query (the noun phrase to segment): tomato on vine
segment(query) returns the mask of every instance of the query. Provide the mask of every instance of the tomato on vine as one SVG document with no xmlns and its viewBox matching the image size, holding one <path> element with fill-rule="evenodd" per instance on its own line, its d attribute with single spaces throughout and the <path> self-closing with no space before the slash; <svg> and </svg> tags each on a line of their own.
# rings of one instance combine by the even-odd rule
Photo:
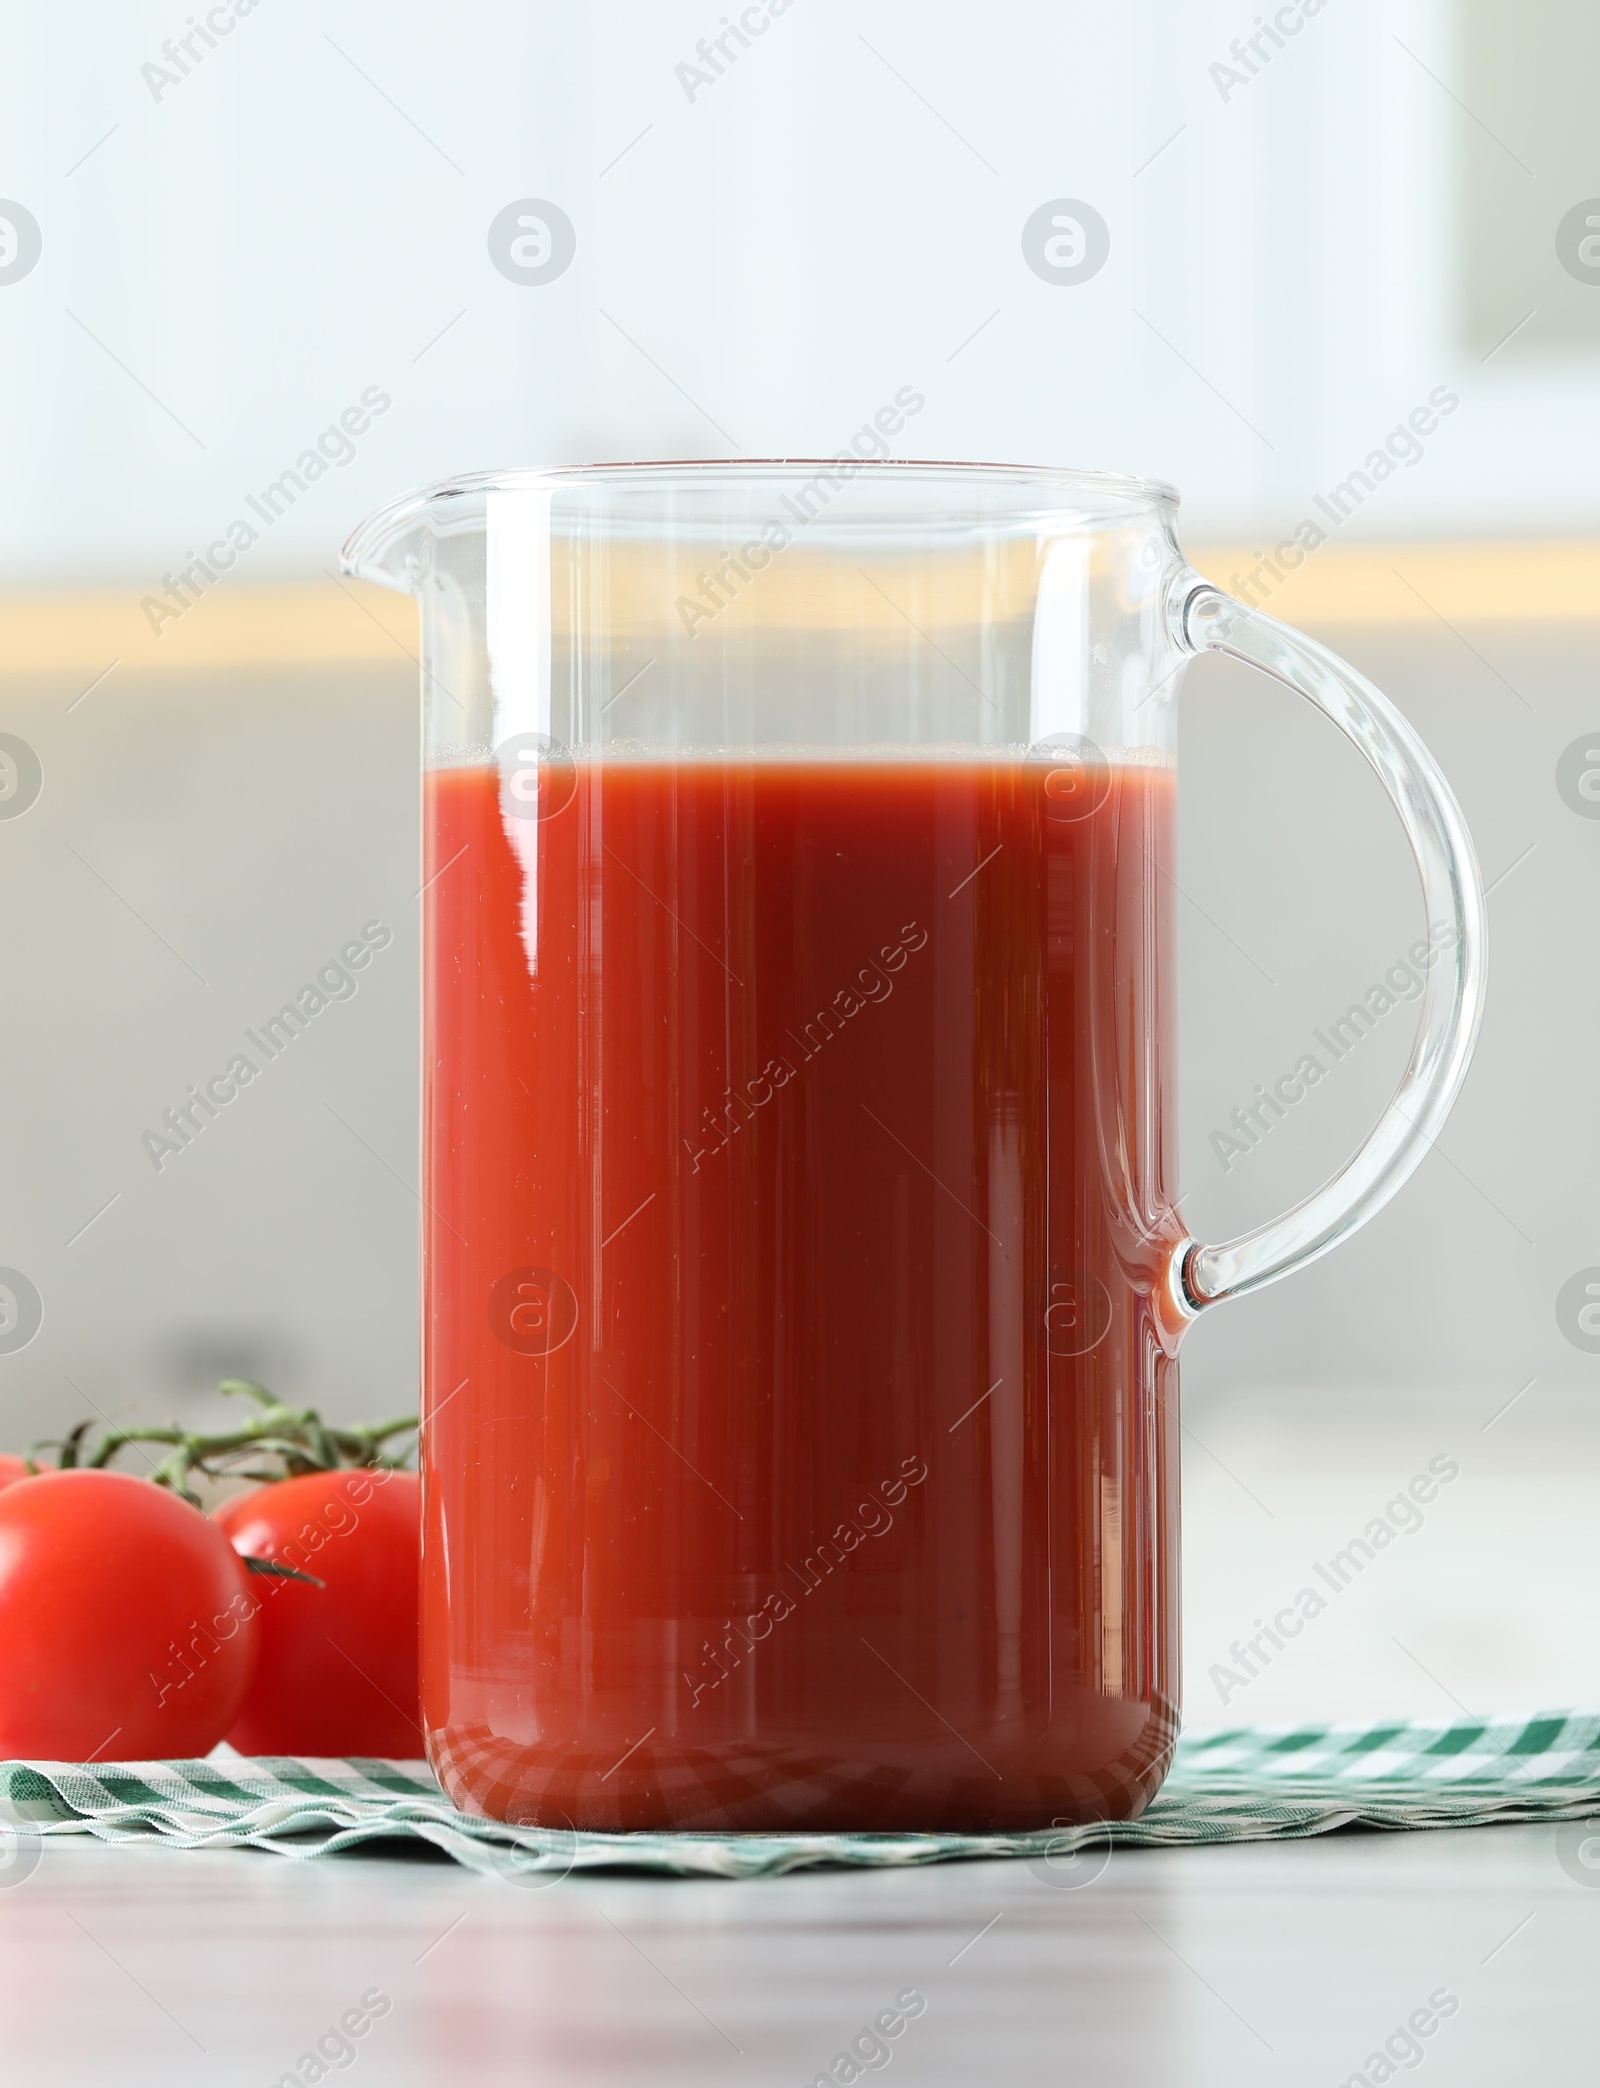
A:
<svg viewBox="0 0 1600 2088">
<path fill-rule="evenodd" d="M 245 1700 L 257 1657 L 256 1600 L 249 1571 L 214 1524 L 189 1503 L 141 1478 L 104 1470 L 66 1469 L 25 1476 L 0 1491 L 0 1756 L 69 1761 L 102 1761 L 204 1755 L 225 1735 Z"/>
<path fill-rule="evenodd" d="M 316 1576 L 321 1586 L 284 1578 L 259 1582 L 259 1657 L 249 1693 L 226 1737 L 243 1754 L 415 1757 L 423 1753 L 418 1666 L 420 1483 L 414 1472 L 380 1469 L 317 1472 L 272 1483 L 222 1504 L 213 1517 L 240 1553 Z"/>
<path fill-rule="evenodd" d="M 0 1755 L 74 1761 L 204 1755 L 225 1736 L 243 1752 L 417 1756 L 421 1751 L 417 1644 L 421 1485 L 387 1453 L 389 1440 L 416 1428 L 414 1416 L 356 1428 L 327 1423 L 312 1407 L 291 1407 L 249 1380 L 225 1380 L 219 1390 L 251 1400 L 257 1410 L 233 1428 L 205 1436 L 180 1427 L 78 1428 L 57 1444 L 53 1468 L 0 1456 Z M 131 1443 L 167 1446 L 149 1479 L 107 1469 Z M 211 1481 L 249 1478 L 263 1483 L 205 1515 L 195 1478 Z"/>
</svg>

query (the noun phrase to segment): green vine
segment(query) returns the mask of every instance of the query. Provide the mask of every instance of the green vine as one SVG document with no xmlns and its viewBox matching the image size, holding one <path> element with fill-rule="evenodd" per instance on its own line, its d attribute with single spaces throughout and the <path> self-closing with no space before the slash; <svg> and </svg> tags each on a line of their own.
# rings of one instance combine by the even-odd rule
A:
<svg viewBox="0 0 1600 2088">
<path fill-rule="evenodd" d="M 129 1444 L 156 1443 L 170 1448 L 149 1477 L 197 1506 L 202 1504 L 191 1483 L 192 1477 L 247 1479 L 264 1483 L 321 1471 L 347 1469 L 401 1469 L 411 1446 L 396 1457 L 386 1447 L 391 1439 L 418 1428 L 414 1414 L 371 1425 L 341 1426 L 325 1422 L 314 1407 L 290 1407 L 264 1387 L 250 1380 L 231 1378 L 220 1380 L 218 1392 L 254 1401 L 260 1410 L 232 1430 L 205 1435 L 172 1425 L 94 1430 L 92 1422 L 80 1423 L 66 1438 L 34 1444 L 29 1461 L 38 1469 L 52 1468 L 36 1463 L 38 1451 L 56 1450 L 55 1469 L 106 1469 Z"/>
</svg>

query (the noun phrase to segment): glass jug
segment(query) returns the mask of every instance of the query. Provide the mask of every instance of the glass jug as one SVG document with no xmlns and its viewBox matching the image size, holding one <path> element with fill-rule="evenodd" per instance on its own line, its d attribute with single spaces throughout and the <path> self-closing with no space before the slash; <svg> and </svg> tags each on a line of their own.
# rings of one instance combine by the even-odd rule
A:
<svg viewBox="0 0 1600 2088">
<path fill-rule="evenodd" d="M 1458 807 L 1428 753 L 1383 695 L 1329 652 L 1203 582 L 1178 551 L 1170 488 L 1102 473 L 844 459 L 635 465 L 470 476 L 409 497 L 369 520 L 345 547 L 344 569 L 420 598 L 424 711 L 424 1722 L 434 1767 L 462 1808 L 571 1829 L 1013 1830 L 1138 1813 L 1161 1782 L 1178 1726 L 1177 1348 L 1197 1313 L 1306 1265 L 1375 1213 L 1426 1153 L 1468 1067 L 1484 991 L 1482 887 Z M 1174 1208 L 1173 897 L 1175 707 L 1183 663 L 1204 648 L 1252 661 L 1307 698 L 1353 739 L 1390 792 L 1421 873 L 1427 921 L 1417 1043 L 1391 1107 L 1343 1172 L 1285 1217 L 1220 1247 L 1191 1240 Z"/>
</svg>

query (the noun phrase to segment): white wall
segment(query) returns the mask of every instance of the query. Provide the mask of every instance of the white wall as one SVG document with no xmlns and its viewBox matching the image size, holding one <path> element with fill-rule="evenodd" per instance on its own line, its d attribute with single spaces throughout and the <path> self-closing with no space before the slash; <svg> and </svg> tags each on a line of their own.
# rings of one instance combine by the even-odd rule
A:
<svg viewBox="0 0 1600 2088">
<path fill-rule="evenodd" d="M 896 385 L 915 380 L 930 400 L 915 435 L 926 454 L 1110 465 L 1175 479 L 1197 534 L 1254 530 L 1295 519 L 1439 383 L 1457 389 L 1461 409 L 1349 531 L 1480 533 L 1593 526 L 1600 500 L 1600 431 L 1589 359 L 1505 350 L 1487 362 L 1455 344 L 1455 258 L 1474 235 L 1456 207 L 1469 154 L 1513 187 L 1532 178 L 1445 91 L 1467 71 L 1449 0 L 1329 0 L 1266 69 L 1224 98 L 1208 72 L 1256 16 L 1245 0 L 1154 0 L 1135 9 L 1017 0 L 987 8 L 797 0 L 723 76 L 689 100 L 674 71 L 721 22 L 721 3 L 558 8 L 492 1 L 445 13 L 410 0 L 263 0 L 157 102 L 140 72 L 185 25 L 186 5 L 89 3 L 69 11 L 28 9 L 12 29 L 0 95 L 1 186 L 40 221 L 44 254 L 27 279 L 0 287 L 0 342 L 10 409 L 0 422 L 0 566 L 9 584 L 111 574 L 143 582 L 216 533 L 369 384 L 395 401 L 359 449 L 252 552 L 251 572 L 318 569 L 363 510 L 411 482 L 501 463 L 638 455 L 829 452 Z M 1040 282 L 1023 264 L 1020 228 L 1039 203 L 1065 194 L 1091 201 L 1111 226 L 1111 260 L 1094 280 L 1070 289 Z M 542 288 L 510 284 L 489 265 L 485 232 L 505 203 L 530 194 L 558 202 L 578 231 L 574 265 Z M 1540 140 L 1518 134 L 1515 151 L 1537 172 Z"/>
</svg>

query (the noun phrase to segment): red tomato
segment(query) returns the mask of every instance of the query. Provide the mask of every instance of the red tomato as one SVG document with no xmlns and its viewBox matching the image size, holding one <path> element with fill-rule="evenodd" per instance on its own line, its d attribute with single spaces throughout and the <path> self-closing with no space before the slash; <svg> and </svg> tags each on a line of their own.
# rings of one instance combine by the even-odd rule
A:
<svg viewBox="0 0 1600 2088">
<path fill-rule="evenodd" d="M 7 1453 L 0 1453 L 0 1490 L 15 1482 L 30 1476 L 27 1460 L 23 1457 Z"/>
<path fill-rule="evenodd" d="M 256 1654 L 256 1599 L 246 1570 L 207 1517 L 174 1494 L 142 1478 L 101 1470 L 71 1470 L 26 1477 L 0 1491 L 0 1756 L 75 1761 L 204 1756 L 225 1735 L 245 1698 Z"/>
<path fill-rule="evenodd" d="M 260 1653 L 250 1693 L 226 1738 L 244 1754 L 417 1757 L 422 1753 L 418 1667 L 420 1484 L 414 1473 L 360 1470 L 316 1473 L 273 1483 L 229 1500 L 213 1514 L 239 1553 L 283 1563 L 323 1580 L 325 1586 L 255 1575 Z"/>
</svg>

